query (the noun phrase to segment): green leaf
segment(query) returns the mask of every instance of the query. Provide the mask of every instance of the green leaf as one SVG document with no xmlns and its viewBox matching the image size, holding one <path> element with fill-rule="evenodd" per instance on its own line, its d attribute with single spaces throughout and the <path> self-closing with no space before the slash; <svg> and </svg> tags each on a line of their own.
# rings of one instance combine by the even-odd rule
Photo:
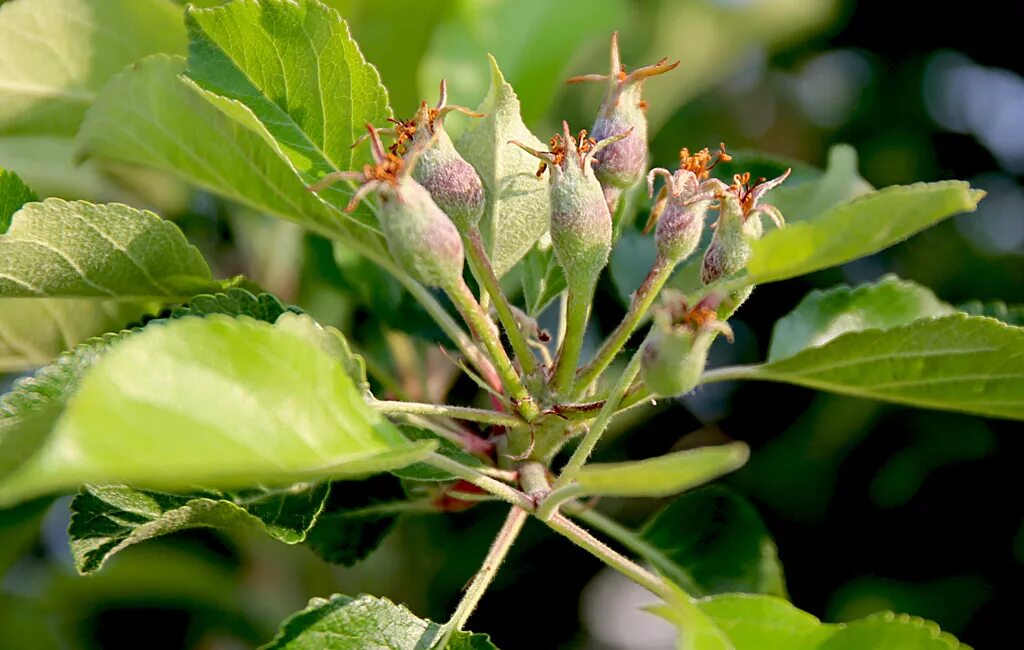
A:
<svg viewBox="0 0 1024 650">
<path fill-rule="evenodd" d="M 873 188 L 859 175 L 857 151 L 851 146 L 846 144 L 837 144 L 829 150 L 826 170 L 811 182 L 793 183 L 791 178 L 782 186 L 772 191 L 771 196 L 767 201 L 780 209 L 789 223 L 814 219 L 826 213 L 835 206 L 871 192 Z M 779 174 L 768 175 L 757 172 L 753 176 L 765 176 L 771 179 Z"/>
<path fill-rule="evenodd" d="M 263 483 L 280 485 L 318 478 L 359 476 L 400 467 L 419 460 L 435 447 L 429 443 L 411 443 L 379 414 L 368 407 L 341 364 L 306 339 L 257 321 L 213 315 L 206 318 L 185 318 L 150 327 L 120 343 L 89 372 L 61 416 L 55 430 L 38 452 L 0 483 L 0 503 L 87 483 L 127 483 L 139 488 L 188 489 L 191 485 L 226 488 Z"/>
<path fill-rule="evenodd" d="M 629 229 L 624 232 L 616 243 L 611 253 L 608 270 L 618 297 L 622 304 L 627 306 L 631 303 L 632 295 L 643 282 L 650 270 L 657 256 L 657 251 L 654 236 L 644 235 L 634 229 Z"/>
<path fill-rule="evenodd" d="M 536 318 L 567 286 L 565 277 L 555 258 L 550 240 L 543 236 L 524 258 L 522 266 L 523 272 L 522 284 L 525 303 L 528 315 Z"/>
<path fill-rule="evenodd" d="M 82 201 L 72 202 L 51 198 L 42 202 L 26 204 L 15 214 L 10 227 L 0 238 L 0 297 L 182 298 L 213 286 L 210 270 L 199 251 L 190 245 L 177 227 L 152 213 L 118 204 L 97 205 Z"/>
<path fill-rule="evenodd" d="M 1024 326 L 1024 305 L 1008 305 L 1004 302 L 1000 301 L 994 301 L 985 303 L 975 300 L 955 306 L 958 310 L 974 316 L 985 316 L 999 320 L 1010 325 L 1019 326 Z"/>
<path fill-rule="evenodd" d="M 901 280 L 893 275 L 888 275 L 874 283 L 861 285 L 855 288 L 843 284 L 825 291 L 811 291 L 795 309 L 777 322 L 773 330 L 768 359 L 773 361 L 789 357 L 806 348 L 819 347 L 845 333 L 870 329 L 886 329 L 907 324 L 917 319 L 948 314 L 953 308 L 938 299 L 930 290 L 913 282 Z"/>
<path fill-rule="evenodd" d="M 661 497 L 673 495 L 715 479 L 742 466 L 749 458 L 749 449 L 745 443 L 737 442 L 723 445 L 711 446 L 668 454 L 644 460 L 613 463 L 594 463 L 583 466 L 574 478 L 581 494 L 625 497 Z"/>
<path fill-rule="evenodd" d="M 521 118 L 519 100 L 510 84 L 506 82 L 494 58 L 490 56 L 491 84 L 489 92 L 477 110 L 487 116 L 473 121 L 456 143 L 457 150 L 476 169 L 483 183 L 487 199 L 486 208 L 480 226 L 494 269 L 499 276 L 511 269 L 549 228 L 550 201 L 547 181 L 536 176 L 537 160 L 508 141 L 515 140 L 541 151 L 546 146 L 528 130 Z"/>
<path fill-rule="evenodd" d="M 334 594 L 329 599 L 313 598 L 306 608 L 287 619 L 274 640 L 264 646 L 261 650 L 362 650 L 369 648 L 384 650 L 424 650 L 432 647 L 442 634 L 441 626 L 431 621 L 419 618 L 403 606 L 397 605 L 386 599 L 363 595 L 356 598 Z M 448 650 L 497 650 L 487 636 L 460 631 L 455 633 L 447 646 Z"/>
<path fill-rule="evenodd" d="M 334 327 L 320 325 L 309 316 L 304 314 L 285 313 L 276 322 L 277 327 L 301 336 L 317 346 L 341 363 L 361 394 L 367 398 L 372 398 L 364 359 L 352 351 L 344 335 Z"/>
<path fill-rule="evenodd" d="M 837 626 L 822 624 L 817 618 L 782 599 L 774 596 L 739 594 L 725 594 L 696 601 L 700 608 L 727 638 L 733 650 L 812 650 L 820 648 L 822 644 L 837 631 Z"/>
<path fill-rule="evenodd" d="M 839 631 L 820 645 L 820 650 L 861 650 L 867 648 L 889 648 L 903 650 L 968 650 L 966 645 L 959 643 L 952 635 L 942 632 L 937 624 L 917 617 L 883 612 L 841 626 Z"/>
<path fill-rule="evenodd" d="M 781 229 L 771 230 L 752 244 L 753 253 L 748 266 L 748 278 L 753 283 L 762 283 L 787 279 L 844 263 L 876 252 L 901 241 L 943 219 L 964 212 L 972 211 L 985 194 L 960 181 L 944 182 L 889 187 L 837 206 L 814 220 L 795 223 Z"/>
<path fill-rule="evenodd" d="M 7 170 L 0 169 L 0 233 L 6 232 L 10 225 L 13 215 L 26 203 L 37 201 L 38 197 L 16 174 Z"/>
<path fill-rule="evenodd" d="M 101 87 L 125 66 L 150 54 L 161 52 L 180 54 L 185 50 L 185 32 L 179 8 L 164 0 L 17 0 L 0 6 L 0 133 L 72 135 Z"/>
<path fill-rule="evenodd" d="M 1008 326 L 994 319 L 955 314 L 913 322 L 885 330 L 869 330 L 847 333 L 820 347 L 806 349 L 790 357 L 764 364 L 712 370 L 705 375 L 705 381 L 732 379 L 749 379 L 784 382 L 821 390 L 927 408 L 943 409 L 1002 418 L 1024 419 L 1024 374 L 1021 370 L 1021 361 L 1024 356 L 1024 328 Z"/>
<path fill-rule="evenodd" d="M 138 318 L 156 306 L 131 302 L 66 299 L 48 299 L 0 298 L 0 372 L 19 371 L 40 366 L 50 361 L 60 353 L 89 338 L 120 327 Z M 0 170 L 0 234 L 6 232 L 13 216 L 25 203 L 37 201 L 35 193 L 23 183 L 19 177 L 11 172 Z"/>
<path fill-rule="evenodd" d="M 775 545 L 756 510 L 744 499 L 730 490 L 717 486 L 709 486 L 681 495 L 647 522 L 639 535 L 658 552 L 645 557 L 665 576 L 698 595 L 728 592 L 763 593 L 785 597 L 786 593 L 782 569 Z"/>
<path fill-rule="evenodd" d="M 293 313 L 297 308 L 287 307 L 275 296 L 269 293 L 255 294 L 245 289 L 234 287 L 225 292 L 213 294 L 203 294 L 192 297 L 187 303 L 174 309 L 171 318 L 182 318 L 186 316 L 208 316 L 214 314 L 223 314 L 235 316 L 246 316 L 268 323 L 275 323 L 283 313 Z"/>
<path fill-rule="evenodd" d="M 437 452 L 464 465 L 475 468 L 484 466 L 481 461 L 449 440 L 441 438 L 429 430 L 414 426 L 404 425 L 399 427 L 404 435 L 411 440 L 436 440 L 438 445 Z M 426 463 L 420 462 L 391 472 L 401 478 L 410 480 L 435 482 L 453 480 L 457 478 L 448 472 Z"/>
<path fill-rule="evenodd" d="M 400 482 L 392 476 L 378 475 L 362 481 L 335 481 L 330 484 L 330 493 L 323 510 L 307 537 L 306 543 L 320 558 L 331 563 L 350 566 L 368 556 L 381 542 L 394 525 L 401 510 L 407 499 Z"/>
<path fill-rule="evenodd" d="M 352 148 L 369 123 L 381 126 L 390 115 L 387 94 L 374 67 L 365 61 L 347 26 L 336 11 L 318 2 L 301 3 L 278 0 L 257 3 L 236 1 L 212 9 L 188 9 L 187 20 L 190 41 L 187 75 L 200 87 L 213 95 L 206 98 L 232 117 L 250 125 L 261 124 L 266 138 L 271 141 L 307 185 L 333 171 L 355 169 L 368 159 L 368 146 Z M 353 190 L 344 183 L 325 193 L 338 205 L 345 205 Z"/>
<path fill-rule="evenodd" d="M 76 568 L 82 575 L 98 571 L 111 556 L 132 545 L 181 530 L 202 527 L 225 529 L 256 529 L 288 544 L 301 543 L 323 507 L 328 491 L 327 484 L 295 486 L 286 490 L 273 491 L 253 489 L 231 494 L 214 493 L 174 494 L 137 490 L 124 486 L 87 486 L 78 493 L 71 503 L 71 521 L 68 531 Z"/>
<path fill-rule="evenodd" d="M 61 353 L 91 338 L 110 331 L 116 331 L 157 308 L 158 303 L 141 303 L 111 300 L 77 299 L 1 298 L 0 303 L 0 373 L 25 370 L 42 366 L 50 362 Z"/>
<path fill-rule="evenodd" d="M 357 239 L 385 250 L 374 231 L 358 225 L 312 195 L 290 167 L 261 136 L 225 115 L 210 104 L 199 89 L 179 76 L 185 67 L 183 58 L 157 55 L 136 63 L 110 81 L 89 111 L 78 135 L 78 145 L 83 154 L 155 168 L 175 175 L 195 185 L 258 210 L 293 221 L 328 236 Z"/>
<path fill-rule="evenodd" d="M 628 21 L 628 4 L 622 0 L 589 0 L 583 12 L 574 3 L 554 2 L 518 2 L 514 0 L 498 0 L 448 12 L 434 33 L 430 48 L 419 69 L 420 90 L 425 93 L 434 93 L 440 78 L 448 77 L 452 97 L 478 97 L 486 91 L 488 80 L 486 72 L 465 63 L 481 59 L 488 53 L 501 61 L 508 79 L 514 83 L 522 100 L 524 120 L 532 124 L 543 118 L 568 77 L 574 74 L 607 71 L 608 36 Z M 578 68 L 579 54 L 598 51 L 599 69 Z M 582 96 L 582 91 L 574 90 L 573 99 Z M 579 124 L 577 128 L 589 128 L 591 124 Z M 517 34 L 515 39 L 505 38 L 509 34 Z M 564 29 L 566 24 L 572 24 L 574 29 Z"/>
<path fill-rule="evenodd" d="M 970 650 L 950 635 L 942 632 L 936 624 L 912 616 L 880 613 L 850 623 L 826 624 L 782 599 L 764 595 L 726 594 L 688 602 L 681 593 L 665 605 L 652 610 L 680 627 L 680 643 L 676 647 L 694 650 Z M 693 611 L 696 605 L 703 617 Z"/>
</svg>

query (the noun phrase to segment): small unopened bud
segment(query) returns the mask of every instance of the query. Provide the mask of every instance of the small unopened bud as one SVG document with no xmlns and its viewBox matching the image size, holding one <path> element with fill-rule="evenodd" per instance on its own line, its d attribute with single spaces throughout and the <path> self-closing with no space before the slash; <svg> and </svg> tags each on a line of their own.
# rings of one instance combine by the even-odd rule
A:
<svg viewBox="0 0 1024 650">
<path fill-rule="evenodd" d="M 669 63 L 664 59 L 654 64 L 627 73 L 620 59 L 617 33 L 613 33 L 611 43 L 611 69 L 608 75 L 584 75 L 571 78 L 567 82 L 602 81 L 609 85 L 592 130 L 592 136 L 599 141 L 617 134 L 629 131 L 629 135 L 605 150 L 598 159 L 596 171 L 597 177 L 606 190 L 609 205 L 612 210 L 620 193 L 640 182 L 646 169 L 648 151 L 646 105 L 641 96 L 644 81 L 649 77 L 665 73 L 678 66 L 680 62 Z"/>
<path fill-rule="evenodd" d="M 376 129 L 367 124 L 375 165 L 365 165 L 363 172 L 335 172 L 326 176 L 309 189 L 317 192 L 338 180 L 362 180 L 361 184 L 346 209 L 350 211 L 355 208 L 359 201 L 371 194 L 376 194 L 378 201 L 377 215 L 393 258 L 416 279 L 430 287 L 449 288 L 461 281 L 464 263 L 464 249 L 460 235 L 452 221 L 436 204 L 427 190 L 413 178 L 411 173 L 422 150 L 413 147 L 405 159 L 385 150 Z"/>
<path fill-rule="evenodd" d="M 475 117 L 483 116 L 464 107 L 447 104 L 446 82 L 442 80 L 440 88 L 440 99 L 437 105 L 431 109 L 424 101 L 411 120 L 395 123 L 396 142 L 390 149 L 394 152 L 408 156 L 413 151 L 417 151 L 418 159 L 412 170 L 412 177 L 427 189 L 434 201 L 452 220 L 460 232 L 464 233 L 477 226 L 484 210 L 485 196 L 481 180 L 475 169 L 457 152 L 443 125 L 444 117 L 453 110 Z"/>
<path fill-rule="evenodd" d="M 734 176 L 734 184 L 719 193 L 719 216 L 715 226 L 715 234 L 703 260 L 702 269 L 702 279 L 705 284 L 710 284 L 720 279 L 740 272 L 746 267 L 751 255 L 751 243 L 763 235 L 762 215 L 768 215 L 778 227 L 784 227 L 784 220 L 780 211 L 773 206 L 759 203 L 760 197 L 780 184 L 789 176 L 791 169 L 783 174 L 769 182 L 762 178 L 750 185 L 750 173 Z"/>
<path fill-rule="evenodd" d="M 593 287 L 601 270 L 607 263 L 612 243 L 612 220 L 601 186 L 594 174 L 592 163 L 596 153 L 628 136 L 628 131 L 595 143 L 583 130 L 576 139 L 572 136 L 567 123 L 563 121 L 563 134 L 552 137 L 549 151 L 536 151 L 520 143 L 514 143 L 541 160 L 540 174 L 550 167 L 551 236 L 556 257 L 570 287 L 582 291 Z"/>
<path fill-rule="evenodd" d="M 732 341 L 732 332 L 728 325 L 717 320 L 715 309 L 702 303 L 692 310 L 686 310 L 685 303 L 679 302 L 680 309 L 667 308 L 656 313 L 652 334 L 644 344 L 641 362 L 641 377 L 646 387 L 657 395 L 669 397 L 687 393 L 697 386 L 706 364 L 710 346 L 718 332 L 724 333 L 728 339 Z"/>
</svg>

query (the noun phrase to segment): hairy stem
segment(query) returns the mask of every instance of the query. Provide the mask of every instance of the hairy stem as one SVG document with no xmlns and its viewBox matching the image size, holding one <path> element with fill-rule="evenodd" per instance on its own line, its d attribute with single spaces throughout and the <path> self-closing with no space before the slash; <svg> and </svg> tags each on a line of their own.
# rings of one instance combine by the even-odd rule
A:
<svg viewBox="0 0 1024 650">
<path fill-rule="evenodd" d="M 623 396 L 628 389 L 639 372 L 643 347 L 641 346 L 633 356 L 609 394 L 603 406 L 594 421 L 565 466 L 553 486 L 556 490 L 567 485 L 588 459 L 592 451 L 613 417 Z"/>
<path fill-rule="evenodd" d="M 525 374 L 529 375 L 535 372 L 537 368 L 536 360 L 530 347 L 519 326 L 509 302 L 502 289 L 488 257 L 479 230 L 474 227 L 466 235 L 469 265 L 478 283 L 482 286 L 493 301 L 499 319 L 511 346 Z"/>
<path fill-rule="evenodd" d="M 531 421 L 539 415 L 539 410 L 514 368 L 510 359 L 500 341 L 493 323 L 481 307 L 464 281 L 460 279 L 458 283 L 447 291 L 456 307 L 487 351 L 493 361 L 496 372 L 507 395 L 514 400 L 518 410 L 525 420 Z"/>
<path fill-rule="evenodd" d="M 634 293 L 628 310 L 623 319 L 603 343 L 589 364 L 580 371 L 572 398 L 577 399 L 599 378 L 635 331 L 640 324 L 667 280 L 668 280 L 674 267 L 659 255 L 641 285 Z"/>
<path fill-rule="evenodd" d="M 495 576 L 528 517 L 528 513 L 514 506 L 510 511 L 502 527 L 495 538 L 480 568 L 474 576 L 452 616 L 444 627 L 444 634 L 435 648 L 444 648 L 453 633 L 462 629 Z"/>
<path fill-rule="evenodd" d="M 571 391 L 576 372 L 590 311 L 590 303 L 593 296 L 593 286 L 587 291 L 580 291 L 570 287 L 567 293 L 563 318 L 565 325 L 564 333 L 550 384 L 550 389 L 553 394 L 558 395 Z"/>
<path fill-rule="evenodd" d="M 654 574 L 625 557 L 561 514 L 556 513 L 546 522 L 552 529 L 566 537 L 582 548 L 624 575 L 659 596 L 667 599 L 671 597 L 671 590 L 665 583 Z"/>
<path fill-rule="evenodd" d="M 443 470 L 480 488 L 492 494 L 513 505 L 530 512 L 534 511 L 534 502 L 526 495 L 520 491 L 456 461 L 437 453 L 433 453 L 423 460 L 429 464 Z"/>
<path fill-rule="evenodd" d="M 414 402 L 383 400 L 375 400 L 370 402 L 371 406 L 380 412 L 387 414 L 392 413 L 399 413 L 447 417 L 455 419 L 509 427 L 515 427 L 523 424 L 523 420 L 516 415 L 485 409 L 466 407 Z"/>
</svg>

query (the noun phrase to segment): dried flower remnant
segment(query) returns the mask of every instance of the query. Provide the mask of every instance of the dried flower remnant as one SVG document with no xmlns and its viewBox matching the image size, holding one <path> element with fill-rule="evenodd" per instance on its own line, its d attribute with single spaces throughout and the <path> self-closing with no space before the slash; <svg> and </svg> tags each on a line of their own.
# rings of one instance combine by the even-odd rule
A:
<svg viewBox="0 0 1024 650">
<path fill-rule="evenodd" d="M 709 297 L 690 309 L 678 293 L 665 291 L 666 306 L 656 311 L 652 333 L 644 344 L 641 363 L 641 377 L 646 387 L 655 394 L 665 396 L 676 396 L 688 392 L 696 387 L 706 364 L 709 348 L 718 332 L 723 334 L 732 342 L 732 331 L 728 324 L 717 319 L 718 300 L 716 296 Z"/>
<path fill-rule="evenodd" d="M 365 166 L 362 172 L 333 172 L 309 188 L 316 193 L 331 184 L 343 180 L 363 181 L 346 209 L 353 210 L 357 203 L 371 195 L 376 195 L 379 207 L 377 214 L 391 253 L 407 272 L 428 286 L 449 289 L 461 283 L 464 263 L 464 248 L 458 231 L 452 221 L 436 204 L 427 190 L 413 178 L 413 172 L 423 151 L 419 146 L 413 145 L 403 158 L 393 151 L 385 150 L 377 130 L 368 124 L 369 139 L 375 164 Z"/>
<path fill-rule="evenodd" d="M 710 172 L 719 162 L 732 160 L 722 143 L 714 155 L 706 148 L 693 155 L 685 147 L 680 153 L 681 166 L 674 174 L 663 168 L 652 169 L 647 178 L 649 195 L 653 195 L 654 179 L 660 175 L 667 181 L 660 191 L 644 230 L 646 234 L 656 223 L 655 239 L 659 256 L 671 266 L 677 265 L 693 253 L 700 241 L 707 212 L 720 193 L 728 188 L 722 181 L 709 178 Z"/>
<path fill-rule="evenodd" d="M 654 64 L 642 67 L 628 73 L 621 62 L 617 31 L 611 37 L 610 55 L 611 65 L 608 75 L 592 74 L 573 77 L 566 81 L 572 83 L 592 81 L 607 82 L 608 88 L 591 131 L 594 140 L 601 141 L 615 134 L 630 130 L 630 135 L 606 149 L 600 157 L 596 173 L 604 191 L 609 209 L 614 210 L 622 192 L 641 181 L 646 170 L 648 151 L 647 119 L 645 113 L 647 105 L 642 98 L 643 83 L 647 78 L 669 72 L 679 65 L 679 61 L 670 64 L 666 58 Z"/>
</svg>

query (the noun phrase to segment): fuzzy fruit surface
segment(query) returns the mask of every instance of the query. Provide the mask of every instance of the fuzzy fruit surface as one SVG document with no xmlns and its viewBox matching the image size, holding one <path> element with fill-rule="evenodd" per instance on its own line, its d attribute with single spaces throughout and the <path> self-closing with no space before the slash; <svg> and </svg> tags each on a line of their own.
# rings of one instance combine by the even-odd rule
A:
<svg viewBox="0 0 1024 650">
<path fill-rule="evenodd" d="M 598 141 L 608 138 L 632 129 L 626 137 L 619 141 L 611 144 L 597 156 L 599 163 L 594 171 L 602 185 L 623 190 L 631 188 L 641 180 L 646 172 L 646 166 L 648 153 L 647 138 L 647 120 L 640 106 L 641 84 L 636 83 L 624 89 L 615 99 L 613 105 L 602 107 L 592 129 L 591 137 Z"/>
<path fill-rule="evenodd" d="M 687 393 L 696 387 L 706 364 L 709 349 L 714 337 L 712 331 L 702 330 L 696 332 L 684 326 L 676 326 L 659 330 L 645 343 L 641 363 L 641 378 L 648 389 L 660 396 L 671 397 Z"/>
<path fill-rule="evenodd" d="M 438 125 L 437 132 L 429 146 L 420 156 L 412 172 L 413 178 L 426 188 L 435 202 L 450 218 L 460 232 L 467 232 L 479 223 L 484 210 L 485 196 L 481 180 L 475 169 L 459 155 L 446 131 Z"/>
<path fill-rule="evenodd" d="M 444 288 L 453 286 L 461 280 L 464 262 L 464 248 L 458 231 L 452 221 L 438 206 L 425 188 L 413 179 L 407 177 L 400 180 L 396 191 L 383 192 L 381 196 L 380 223 L 393 257 L 415 278 L 428 286 Z"/>
<path fill-rule="evenodd" d="M 658 221 L 655 233 L 655 240 L 659 256 L 673 265 L 679 264 L 691 255 L 699 244 L 703 231 L 704 223 L 711 201 L 698 201 L 687 206 L 680 201 L 670 199 Z"/>
<path fill-rule="evenodd" d="M 763 226 L 759 217 L 746 218 L 736 197 L 728 195 L 722 199 L 722 206 L 714 236 L 704 257 L 702 267 L 702 279 L 705 284 L 710 284 L 723 277 L 731 276 L 743 270 L 749 261 L 752 251 L 750 242 L 760 238 L 763 231 Z"/>
<path fill-rule="evenodd" d="M 571 160 L 564 168 L 553 167 L 550 188 L 551 210 L 551 236 L 556 257 L 565 274 L 568 286 L 582 289 L 593 286 L 601 270 L 607 263 L 612 243 L 612 219 L 601 186 L 587 164 L 582 167 Z"/>
</svg>

